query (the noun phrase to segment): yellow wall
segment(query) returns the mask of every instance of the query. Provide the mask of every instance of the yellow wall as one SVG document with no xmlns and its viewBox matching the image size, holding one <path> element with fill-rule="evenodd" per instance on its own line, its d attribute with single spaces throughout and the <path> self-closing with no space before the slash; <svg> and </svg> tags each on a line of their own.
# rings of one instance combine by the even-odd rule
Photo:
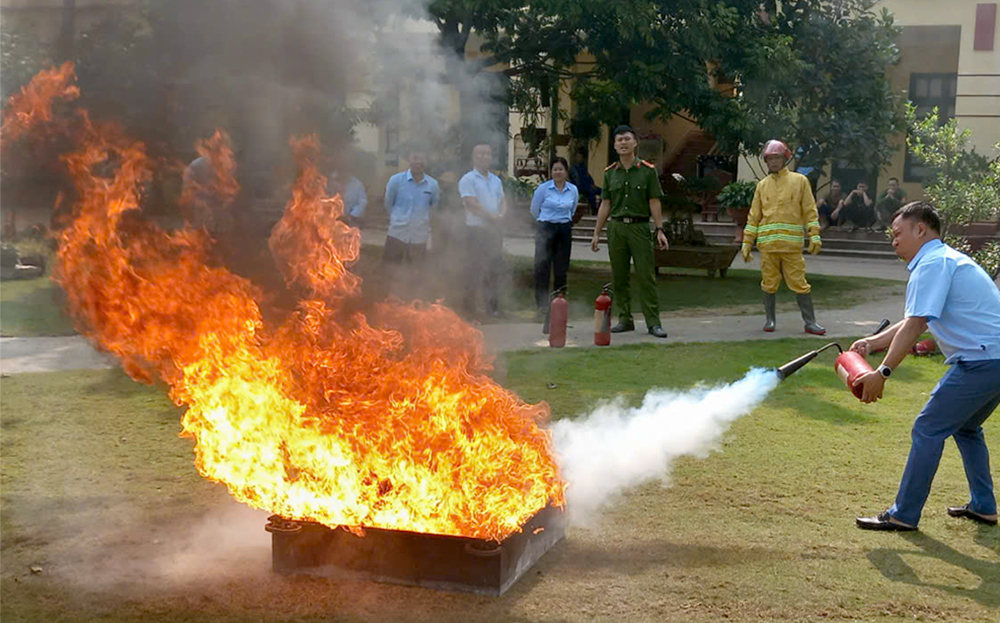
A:
<svg viewBox="0 0 1000 623">
<path fill-rule="evenodd" d="M 995 50 L 977 51 L 973 49 L 977 0 L 883 0 L 874 7 L 877 12 L 884 8 L 892 13 L 896 24 L 905 28 L 898 42 L 902 56 L 898 65 L 887 68 L 893 88 L 904 93 L 908 92 L 911 73 L 958 73 L 955 114 L 961 128 L 972 130 L 971 143 L 981 153 L 996 156 L 991 146 L 1000 139 L 1000 31 L 995 34 Z M 878 184 L 879 190 L 885 189 L 890 177 L 904 178 L 905 144 L 903 134 L 892 138 L 900 148 L 886 170 L 880 173 Z M 923 197 L 922 185 L 918 183 L 902 183 L 910 198 Z M 753 179 L 751 167 L 741 158 L 739 173 L 740 179 Z"/>
<path fill-rule="evenodd" d="M 893 13 L 896 23 L 905 27 L 912 26 L 930 27 L 957 26 L 959 30 L 958 46 L 921 46 L 918 42 L 907 37 L 908 32 L 904 31 L 900 65 L 890 71 L 894 87 L 905 91 L 909 87 L 909 73 L 953 72 L 958 73 L 955 114 L 961 128 L 972 131 L 971 142 L 980 153 L 995 156 L 992 145 L 1000 139 L 1000 32 L 995 33 L 994 51 L 978 51 L 973 49 L 977 0 L 884 0 L 875 8 L 884 7 Z M 880 178 L 880 188 L 893 175 L 902 179 L 904 153 L 901 149 L 889 168 Z M 922 194 L 919 183 L 903 185 L 912 197 Z M 995 27 L 1000 31 L 1000 19 Z"/>
</svg>

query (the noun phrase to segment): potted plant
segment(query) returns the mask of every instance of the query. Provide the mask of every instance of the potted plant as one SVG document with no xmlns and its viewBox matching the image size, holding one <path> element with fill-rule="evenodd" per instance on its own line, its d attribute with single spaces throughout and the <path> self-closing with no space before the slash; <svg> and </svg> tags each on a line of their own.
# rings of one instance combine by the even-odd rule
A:
<svg viewBox="0 0 1000 623">
<path fill-rule="evenodd" d="M 737 226 L 733 242 L 742 242 L 744 229 L 756 187 L 756 181 L 736 181 L 728 184 L 719 192 L 716 199 L 720 207 L 727 212 Z"/>
<path fill-rule="evenodd" d="M 657 270 L 661 267 L 667 266 L 705 269 L 710 277 L 717 273 L 724 277 L 733 259 L 739 251 L 739 245 L 707 245 L 704 233 L 694 226 L 693 216 L 718 189 L 718 182 L 713 178 L 686 179 L 676 174 L 667 179 L 667 192 L 661 200 L 662 209 L 665 216 L 664 225 L 671 246 L 666 250 L 655 249 L 655 263 Z"/>
</svg>

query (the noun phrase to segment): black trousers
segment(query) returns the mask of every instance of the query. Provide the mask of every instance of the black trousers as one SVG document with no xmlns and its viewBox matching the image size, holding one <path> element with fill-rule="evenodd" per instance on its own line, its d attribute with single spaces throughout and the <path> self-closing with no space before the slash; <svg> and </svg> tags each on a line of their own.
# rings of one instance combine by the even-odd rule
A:
<svg viewBox="0 0 1000 623">
<path fill-rule="evenodd" d="M 383 257 L 383 261 L 387 263 L 400 263 L 405 262 L 409 263 L 422 264 L 426 257 L 427 251 L 427 243 L 407 243 L 391 236 L 387 236 L 384 247 Z"/>
<path fill-rule="evenodd" d="M 464 310 L 468 313 L 474 312 L 476 308 L 476 296 L 481 288 L 486 313 L 493 313 L 499 311 L 499 278 L 502 267 L 503 232 L 499 226 L 466 226 L 466 287 L 463 299 Z"/>
<path fill-rule="evenodd" d="M 566 285 L 572 245 L 572 222 L 562 223 L 538 222 L 535 237 L 534 264 L 534 274 L 536 301 L 538 309 L 548 309 L 550 292 L 560 289 Z M 549 284 L 551 273 L 554 273 L 554 282 L 550 290 Z"/>
</svg>

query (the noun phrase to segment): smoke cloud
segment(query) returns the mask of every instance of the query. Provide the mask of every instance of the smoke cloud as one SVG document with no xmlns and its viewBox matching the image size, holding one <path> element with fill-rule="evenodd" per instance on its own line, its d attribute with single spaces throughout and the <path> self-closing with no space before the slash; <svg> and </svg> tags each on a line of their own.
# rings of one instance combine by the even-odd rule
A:
<svg viewBox="0 0 1000 623">
<path fill-rule="evenodd" d="M 588 524 L 600 507 L 625 490 L 651 480 L 668 478 L 672 462 L 679 457 L 689 455 L 703 457 L 713 448 L 732 422 L 755 409 L 780 382 L 774 370 L 754 369 L 739 381 L 725 385 L 680 391 L 658 389 L 650 390 L 639 407 L 627 407 L 621 399 L 598 406 L 593 412 L 580 419 L 558 421 L 552 426 L 554 442 L 565 478 L 569 484 L 567 491 L 567 506 L 572 522 L 579 524 Z"/>
</svg>

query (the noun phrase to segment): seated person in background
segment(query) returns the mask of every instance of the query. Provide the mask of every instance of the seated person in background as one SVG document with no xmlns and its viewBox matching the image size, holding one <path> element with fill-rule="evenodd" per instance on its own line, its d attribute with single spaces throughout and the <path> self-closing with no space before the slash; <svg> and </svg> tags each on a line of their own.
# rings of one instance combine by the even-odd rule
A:
<svg viewBox="0 0 1000 623">
<path fill-rule="evenodd" d="M 821 229 L 825 229 L 832 225 L 836 225 L 837 221 L 833 217 L 834 212 L 840 207 L 844 199 L 841 188 L 841 182 L 835 179 L 831 181 L 829 193 L 817 202 L 817 207 Z"/>
<path fill-rule="evenodd" d="M 878 195 L 876 202 L 876 227 L 880 229 L 889 227 L 892 221 L 892 217 L 900 207 L 906 203 L 907 195 L 905 191 L 900 187 L 898 178 L 891 177 L 888 182 L 888 188 Z"/>
<path fill-rule="evenodd" d="M 833 217 L 840 225 L 849 224 L 854 228 L 870 228 L 875 221 L 874 202 L 867 194 L 868 186 L 866 182 L 859 182 L 856 188 L 844 200 L 839 208 L 833 212 Z"/>
<path fill-rule="evenodd" d="M 592 214 L 596 214 L 598 210 L 597 196 L 601 194 L 601 188 L 595 185 L 594 181 L 587 168 L 583 152 L 577 152 L 574 156 L 574 162 L 572 167 L 569 172 L 570 181 L 577 187 L 580 196 L 586 198 Z"/>
</svg>

